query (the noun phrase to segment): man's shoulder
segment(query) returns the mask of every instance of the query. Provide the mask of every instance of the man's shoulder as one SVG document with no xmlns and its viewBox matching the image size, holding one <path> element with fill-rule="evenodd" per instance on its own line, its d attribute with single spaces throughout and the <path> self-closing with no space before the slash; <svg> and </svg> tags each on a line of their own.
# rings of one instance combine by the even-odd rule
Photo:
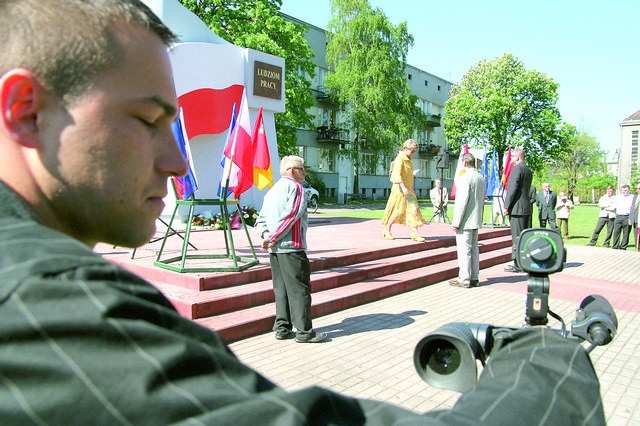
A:
<svg viewBox="0 0 640 426">
<path fill-rule="evenodd" d="M 70 270 L 82 265 L 104 265 L 109 263 L 80 242 L 67 235 L 33 221 L 6 218 L 0 218 L 0 274 L 5 280 L 9 276 L 23 276 L 45 274 L 53 274 Z"/>
</svg>

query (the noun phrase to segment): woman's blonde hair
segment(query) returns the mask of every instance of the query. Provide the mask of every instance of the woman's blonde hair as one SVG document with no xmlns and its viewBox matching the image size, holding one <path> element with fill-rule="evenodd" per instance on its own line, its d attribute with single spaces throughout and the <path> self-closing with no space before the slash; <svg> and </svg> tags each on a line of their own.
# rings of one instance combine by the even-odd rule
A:
<svg viewBox="0 0 640 426">
<path fill-rule="evenodd" d="M 417 150 L 418 146 L 418 144 L 415 140 L 411 139 L 408 139 L 403 143 L 402 148 L 405 149 Z"/>
</svg>

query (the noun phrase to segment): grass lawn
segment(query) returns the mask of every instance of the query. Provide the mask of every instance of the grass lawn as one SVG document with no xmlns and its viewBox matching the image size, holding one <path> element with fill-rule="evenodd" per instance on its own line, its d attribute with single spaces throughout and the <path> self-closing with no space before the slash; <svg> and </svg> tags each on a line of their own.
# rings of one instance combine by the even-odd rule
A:
<svg viewBox="0 0 640 426">
<path fill-rule="evenodd" d="M 597 221 L 599 209 L 596 205 L 592 205 L 580 204 L 571 210 L 569 221 L 569 233 L 570 239 L 565 243 L 569 244 L 585 245 L 589 242 Z M 331 210 L 331 215 L 335 216 L 364 218 L 371 219 L 381 219 L 384 211 L 384 205 L 379 203 L 372 204 L 366 203 L 349 204 L 353 209 L 345 208 L 341 209 Z M 433 214 L 433 210 L 429 202 L 424 200 L 420 200 L 421 211 L 425 220 L 429 220 Z M 484 223 L 490 223 L 491 215 L 491 204 L 486 204 L 484 212 Z M 533 227 L 539 227 L 537 207 L 534 205 L 533 220 Z M 453 202 L 449 202 L 448 215 L 451 220 L 453 211 Z M 600 233 L 599 240 L 600 245 L 604 239 L 606 232 L 606 228 Z M 318 213 L 322 214 L 323 207 L 331 208 L 331 205 L 324 205 L 320 204 Z M 630 244 L 633 245 L 633 236 L 630 236 Z"/>
</svg>

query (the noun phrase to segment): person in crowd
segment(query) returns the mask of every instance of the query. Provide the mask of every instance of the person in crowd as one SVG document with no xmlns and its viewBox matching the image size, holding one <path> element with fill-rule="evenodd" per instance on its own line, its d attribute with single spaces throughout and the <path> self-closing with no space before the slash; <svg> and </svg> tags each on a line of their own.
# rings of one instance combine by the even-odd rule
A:
<svg viewBox="0 0 640 426">
<path fill-rule="evenodd" d="M 0 104 L 0 307 L 0 376 L 0 420 L 6 425 L 41 424 L 53 425 L 186 424 L 459 424 L 477 418 L 488 424 L 537 423 L 543 410 L 552 418 L 567 419 L 583 424 L 605 424 L 598 380 L 584 348 L 543 327 L 511 331 L 494 343 L 494 351 L 475 389 L 463 396 L 452 409 L 419 414 L 377 401 L 350 398 L 316 386 L 288 392 L 240 362 L 217 333 L 181 316 L 159 290 L 138 276 L 111 263 L 91 250 L 97 241 L 135 248 L 146 243 L 155 231 L 155 223 L 164 206 L 168 177 L 184 175 L 188 169 L 170 129 L 178 108 L 167 48 L 176 38 L 142 2 L 136 0 L 0 0 L 0 8 Z"/>
<path fill-rule="evenodd" d="M 536 202 L 538 209 L 539 226 L 542 228 L 546 228 L 548 222 L 550 229 L 557 229 L 556 218 L 556 212 L 557 196 L 555 192 L 550 189 L 550 183 L 544 182 L 542 185 L 542 191 L 538 192 L 536 198 Z"/>
<path fill-rule="evenodd" d="M 533 186 L 532 186 L 529 191 L 529 200 L 531 205 L 532 213 L 529 217 L 529 222 L 527 226 L 527 228 L 532 228 L 533 226 L 532 218 L 533 216 L 533 207 L 536 203 L 537 193 L 537 189 Z"/>
<path fill-rule="evenodd" d="M 281 178 L 265 195 L 263 205 L 255 225 L 256 230 L 263 240 L 262 248 L 269 251 L 276 308 L 276 314 L 274 326 L 275 338 L 279 340 L 294 338 L 297 343 L 319 343 L 327 340 L 326 334 L 315 332 L 312 327 L 311 300 L 310 264 L 306 254 L 306 235 L 308 223 L 307 206 L 304 189 L 301 184 L 305 179 L 304 159 L 297 156 L 286 156 L 281 159 L 280 168 Z M 296 327 L 296 334 L 291 330 Z"/>
<path fill-rule="evenodd" d="M 391 240 L 394 238 L 391 232 L 392 225 L 396 223 L 405 225 L 411 229 L 410 238 L 415 241 L 424 242 L 426 239 L 419 235 L 418 231 L 418 227 L 425 225 L 416 196 L 413 189 L 414 179 L 413 165 L 411 157 L 418 150 L 418 145 L 416 141 L 412 139 L 408 139 L 403 144 L 392 164 L 390 179 L 392 186 L 389 198 L 386 205 L 382 220 L 384 238 Z"/>
<path fill-rule="evenodd" d="M 613 243 L 613 248 L 616 249 L 626 250 L 629 242 L 629 236 L 632 222 L 630 218 L 632 211 L 634 195 L 630 193 L 630 188 L 628 184 L 624 184 L 621 188 L 621 192 L 615 197 L 616 215 L 614 220 Z"/>
<path fill-rule="evenodd" d="M 640 230 L 638 227 L 640 208 L 640 182 L 636 186 L 636 193 L 634 196 L 632 204 L 632 210 L 630 214 L 630 223 L 634 237 L 634 245 L 636 248 L 636 250 L 640 250 L 640 236 L 639 234 Z"/>
<path fill-rule="evenodd" d="M 448 195 L 448 191 L 446 187 L 443 187 L 441 179 L 435 179 L 435 186 L 430 191 L 430 198 L 433 208 L 433 217 L 432 221 L 439 223 L 443 222 L 447 222 L 447 213 Z"/>
<path fill-rule="evenodd" d="M 590 246 L 595 246 L 597 242 L 600 233 L 606 224 L 606 235 L 602 246 L 607 248 L 610 246 L 610 242 L 613 232 L 616 206 L 615 205 L 614 189 L 612 185 L 607 186 L 605 194 L 599 198 L 598 204 L 599 208 L 599 213 L 598 220 L 591 239 L 587 245 Z"/>
<path fill-rule="evenodd" d="M 482 226 L 485 192 L 485 181 L 475 167 L 476 159 L 472 154 L 468 153 L 462 156 L 463 175 L 458 180 L 456 186 L 456 196 L 452 226 L 456 236 L 457 257 L 459 268 L 458 277 L 449 281 L 449 285 L 466 288 L 479 286 L 479 256 L 478 231 Z"/>
<path fill-rule="evenodd" d="M 528 227 L 531 221 L 532 209 L 532 205 L 530 199 L 530 191 L 533 175 L 531 170 L 525 163 L 525 155 L 524 150 L 520 148 L 515 148 L 511 154 L 511 160 L 514 164 L 507 182 L 507 191 L 504 214 L 509 216 L 512 238 L 512 255 L 513 263 L 504 268 L 506 272 L 522 272 L 521 268 L 517 265 L 516 258 L 516 251 L 519 237 L 521 232 Z"/>
<path fill-rule="evenodd" d="M 564 192 L 560 191 L 557 202 L 555 207 L 557 220 L 558 229 L 561 234 L 563 238 L 569 239 L 569 222 L 570 210 L 574 208 L 574 204 L 573 203 Z"/>
<path fill-rule="evenodd" d="M 492 216 L 491 225 L 499 225 L 503 226 L 508 225 L 508 220 L 504 213 L 505 192 L 501 184 L 498 190 L 497 189 L 496 195 L 491 195 Z"/>
</svg>

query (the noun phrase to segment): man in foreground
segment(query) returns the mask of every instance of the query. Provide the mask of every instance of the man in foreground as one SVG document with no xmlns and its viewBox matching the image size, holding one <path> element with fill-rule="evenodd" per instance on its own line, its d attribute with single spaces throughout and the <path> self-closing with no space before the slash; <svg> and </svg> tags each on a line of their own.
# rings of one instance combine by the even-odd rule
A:
<svg viewBox="0 0 640 426">
<path fill-rule="evenodd" d="M 521 268 L 516 263 L 516 251 L 519 237 L 522 231 L 531 225 L 532 206 L 529 195 L 533 176 L 531 169 L 525 164 L 524 159 L 525 155 L 523 149 L 517 148 L 512 151 L 512 161 L 514 165 L 509 176 L 507 184 L 507 191 L 504 214 L 509 216 L 512 238 L 512 255 L 513 263 L 504 268 L 506 272 L 522 272 Z"/>
<path fill-rule="evenodd" d="M 300 424 L 487 423 L 536 423 L 544 416 L 580 423 L 602 424 L 604 420 L 598 382 L 585 350 L 545 329 L 520 330 L 499 341 L 476 389 L 461 398 L 454 409 L 421 416 L 387 404 L 348 398 L 316 386 L 288 393 L 241 363 L 215 333 L 180 316 L 162 294 L 147 282 L 92 253 L 91 248 L 98 241 L 134 247 L 145 243 L 154 231 L 154 223 L 163 206 L 167 178 L 187 172 L 169 127 L 176 114 L 176 101 L 166 47 L 174 36 L 137 0 L 0 0 L 0 94 L 0 365 L 0 420 L 1 424 L 102 425 L 127 424 Z"/>
<path fill-rule="evenodd" d="M 464 172 L 458 179 L 452 224 L 453 229 L 456 234 L 457 254 L 459 269 L 458 277 L 449 281 L 449 285 L 466 288 L 479 286 L 479 258 L 478 231 L 482 226 L 485 192 L 485 181 L 475 168 L 475 157 L 468 153 L 462 156 L 462 165 Z"/>
</svg>

